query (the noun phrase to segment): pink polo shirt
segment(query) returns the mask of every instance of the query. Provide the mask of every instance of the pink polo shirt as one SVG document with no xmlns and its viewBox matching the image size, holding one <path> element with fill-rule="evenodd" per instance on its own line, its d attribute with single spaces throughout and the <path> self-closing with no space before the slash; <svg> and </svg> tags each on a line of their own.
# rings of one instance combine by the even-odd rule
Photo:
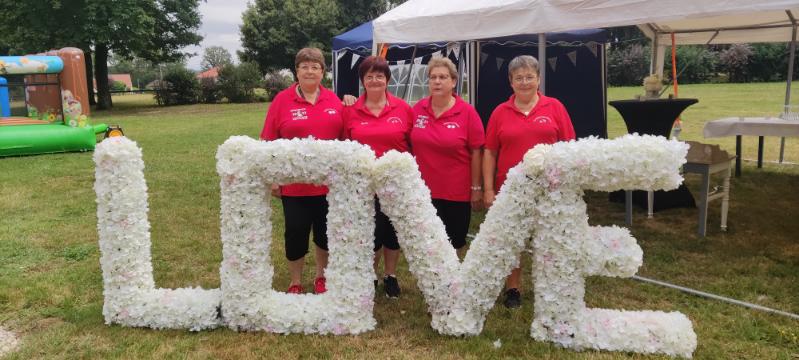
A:
<svg viewBox="0 0 799 360">
<path fill-rule="evenodd" d="M 511 96 L 509 100 L 501 104 L 493 111 L 488 123 L 485 147 L 497 154 L 497 171 L 494 185 L 496 190 L 500 189 L 506 178 L 508 170 L 520 162 L 527 151 L 539 144 L 551 144 L 561 141 L 567 141 L 575 139 L 575 132 L 569 116 L 564 106 L 557 99 L 545 96 L 538 92 L 539 99 L 537 103 L 527 116 L 517 109 L 514 104 L 515 95 Z"/>
<path fill-rule="evenodd" d="M 370 147 L 375 153 L 378 158 L 391 149 L 403 152 L 409 151 L 409 138 L 414 118 L 414 113 L 409 105 L 399 98 L 387 93 L 387 104 L 378 116 L 369 111 L 365 104 L 366 94 L 362 95 L 353 106 L 345 107 L 343 111 L 345 122 L 345 137 L 359 142 Z"/>
<path fill-rule="evenodd" d="M 471 200 L 471 151 L 482 147 L 485 139 L 482 121 L 474 108 L 459 97 L 455 96 L 456 101 L 453 107 L 436 118 L 430 105 L 430 96 L 421 100 L 413 107 L 415 115 L 414 127 L 411 132 L 411 146 L 423 179 L 431 191 L 432 198 L 445 200 L 467 202 Z"/>
<path fill-rule="evenodd" d="M 316 103 L 312 104 L 298 95 L 296 89 L 299 84 L 295 84 L 279 93 L 272 102 L 268 110 L 260 137 L 263 140 L 302 138 L 312 137 L 322 140 L 330 140 L 343 139 L 343 124 L 341 100 L 331 91 L 320 86 L 320 92 Z M 326 195 L 328 191 L 327 187 L 307 184 L 290 184 L 281 187 L 281 194 L 288 196 L 311 196 Z"/>
</svg>

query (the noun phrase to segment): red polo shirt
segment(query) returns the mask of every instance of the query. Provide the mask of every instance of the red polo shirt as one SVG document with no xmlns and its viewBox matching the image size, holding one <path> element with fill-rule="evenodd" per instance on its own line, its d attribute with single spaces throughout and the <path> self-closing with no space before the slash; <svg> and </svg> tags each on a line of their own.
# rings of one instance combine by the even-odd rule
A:
<svg viewBox="0 0 799 360">
<path fill-rule="evenodd" d="M 492 150 L 497 156 L 497 171 L 494 185 L 496 190 L 500 189 L 506 178 L 508 170 L 520 162 L 527 151 L 539 144 L 551 144 L 561 141 L 567 141 L 575 139 L 575 132 L 569 116 L 564 106 L 555 98 L 544 96 L 538 92 L 539 99 L 537 103 L 527 116 L 515 107 L 514 103 L 515 95 L 511 96 L 509 100 L 499 105 L 493 112 L 489 120 L 486 138 L 486 149 Z"/>
<path fill-rule="evenodd" d="M 411 146 L 423 179 L 431 191 L 432 198 L 446 200 L 467 202 L 471 200 L 471 151 L 483 147 L 485 137 L 482 122 L 474 108 L 459 97 L 455 96 L 456 101 L 453 107 L 436 118 L 430 105 L 430 96 L 421 100 L 413 107 L 415 115 L 414 127 L 411 132 Z"/>
<path fill-rule="evenodd" d="M 414 118 L 414 113 L 409 105 L 399 98 L 387 93 L 387 104 L 377 116 L 368 110 L 365 104 L 366 94 L 362 95 L 353 106 L 345 107 L 343 111 L 345 122 L 345 137 L 359 142 L 370 147 L 375 153 L 378 158 L 391 149 L 403 152 L 409 151 L 409 138 Z"/>
<path fill-rule="evenodd" d="M 260 136 L 261 140 L 267 140 L 301 138 L 313 137 L 321 140 L 343 139 L 343 122 L 341 101 L 333 92 L 321 87 L 316 104 L 310 103 L 298 95 L 296 88 L 299 84 L 295 84 L 280 92 L 274 99 L 268 109 L 263 129 Z M 316 186 L 308 184 L 290 184 L 281 187 L 281 194 L 288 196 L 315 196 L 327 194 L 328 190 L 326 186 Z"/>
</svg>

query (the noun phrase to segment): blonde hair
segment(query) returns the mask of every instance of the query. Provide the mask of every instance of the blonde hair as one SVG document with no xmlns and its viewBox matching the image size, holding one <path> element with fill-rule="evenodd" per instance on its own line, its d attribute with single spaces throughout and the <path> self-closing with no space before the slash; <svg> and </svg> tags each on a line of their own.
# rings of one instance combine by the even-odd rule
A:
<svg viewBox="0 0 799 360">
<path fill-rule="evenodd" d="M 321 66 L 323 71 L 325 70 L 325 62 L 324 57 L 321 50 L 317 48 L 309 47 L 308 48 L 304 48 L 298 51 L 295 57 L 295 68 L 298 68 L 301 63 L 306 62 L 310 62 L 317 63 Z"/>
<path fill-rule="evenodd" d="M 457 79 L 458 75 L 457 70 L 455 65 L 449 58 L 445 57 L 434 57 L 427 63 L 428 69 L 428 77 L 434 68 L 439 67 L 445 67 L 449 72 L 452 79 Z"/>
</svg>

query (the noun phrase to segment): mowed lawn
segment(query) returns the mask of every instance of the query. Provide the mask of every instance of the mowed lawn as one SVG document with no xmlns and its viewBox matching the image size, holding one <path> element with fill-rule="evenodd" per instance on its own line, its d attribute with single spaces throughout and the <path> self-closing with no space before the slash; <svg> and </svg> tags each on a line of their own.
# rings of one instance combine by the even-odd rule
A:
<svg viewBox="0 0 799 360">
<path fill-rule="evenodd" d="M 200 332 L 136 329 L 105 325 L 102 314 L 103 294 L 96 226 L 93 161 L 91 152 L 0 158 L 0 326 L 17 333 L 23 343 L 10 359 L 49 358 L 187 358 L 191 359 L 242 358 L 421 358 L 658 359 L 667 357 L 596 351 L 577 352 L 531 339 L 529 333 L 533 312 L 529 254 L 524 256 L 523 308 L 507 311 L 498 300 L 480 336 L 460 338 L 439 335 L 430 327 L 427 307 L 403 258 L 398 275 L 403 293 L 399 300 L 390 300 L 377 293 L 374 313 L 378 323 L 376 330 L 357 336 L 278 335 L 265 333 L 239 333 L 225 328 Z M 799 165 L 766 163 L 762 170 L 747 160 L 741 178 L 733 179 L 727 233 L 719 231 L 720 201 L 710 204 L 707 238 L 697 237 L 697 209 L 675 209 L 658 212 L 652 220 L 636 207 L 631 230 L 645 252 L 640 275 L 799 314 Z M 219 180 L 215 170 L 215 151 L 230 135 L 258 136 L 268 104 L 233 104 L 157 107 L 148 95 L 115 96 L 115 110 L 93 114 L 93 121 L 119 125 L 143 150 L 149 197 L 153 265 L 157 286 L 167 288 L 195 286 L 219 288 L 219 267 L 222 255 L 219 228 Z M 684 312 L 693 322 L 699 345 L 693 356 L 698 359 L 799 359 L 799 321 L 695 296 L 629 279 L 594 277 L 587 280 L 586 301 L 590 307 Z M 778 115 L 784 96 L 784 83 L 759 84 L 681 85 L 680 96 L 700 99 L 683 113 L 683 139 L 717 143 L 734 153 L 734 138 L 703 140 L 703 123 L 720 117 Z M 591 224 L 624 225 L 624 207 L 608 201 L 605 193 L 586 194 Z M 282 246 L 282 219 L 279 202 L 273 202 L 273 257 L 275 268 L 274 288 L 283 292 L 289 283 Z M 610 137 L 627 132 L 615 109 L 608 108 Z M 799 164 L 799 138 L 788 138 L 785 161 Z M 638 87 L 608 89 L 610 100 L 631 98 L 642 90 Z M 766 161 L 776 160 L 780 139 L 766 138 Z M 744 158 L 756 158 L 757 138 L 744 138 Z M 309 255 L 304 279 L 306 289 L 311 288 L 313 260 Z M 689 174 L 685 182 L 695 190 L 700 178 Z M 477 230 L 483 214 L 474 215 L 473 232 Z"/>
</svg>

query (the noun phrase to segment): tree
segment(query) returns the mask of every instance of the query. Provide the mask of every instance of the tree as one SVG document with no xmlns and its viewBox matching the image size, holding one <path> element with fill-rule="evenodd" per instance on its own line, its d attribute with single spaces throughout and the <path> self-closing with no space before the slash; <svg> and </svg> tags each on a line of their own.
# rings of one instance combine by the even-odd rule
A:
<svg viewBox="0 0 799 360">
<path fill-rule="evenodd" d="M 15 20 L 0 23 L 0 43 L 5 43 L 15 53 L 28 53 L 69 46 L 77 46 L 85 51 L 87 62 L 87 70 L 92 70 L 97 81 L 98 98 L 97 109 L 106 109 L 112 106 L 107 78 L 108 72 L 107 64 L 109 51 L 124 57 L 138 56 L 153 62 L 176 61 L 185 55 L 179 51 L 185 46 L 199 43 L 202 38 L 196 34 L 200 23 L 200 17 L 197 8 L 200 0 L 44 0 L 24 1 L 0 0 L 0 13 Z M 88 82 L 91 89 L 92 71 L 87 71 Z M 53 26 L 53 19 L 69 19 L 59 22 L 59 26 Z M 94 68 L 90 69 L 89 62 L 93 62 Z"/>
<path fill-rule="evenodd" d="M 229 51 L 224 48 L 220 46 L 212 46 L 205 49 L 201 66 L 202 70 L 207 70 L 215 67 L 220 68 L 226 65 L 233 63 L 231 55 Z"/>
<path fill-rule="evenodd" d="M 732 44 L 729 48 L 722 50 L 719 54 L 719 63 L 723 69 L 727 71 L 730 82 L 744 82 L 748 80 L 747 67 L 753 54 L 752 46 L 748 44 Z"/>
<path fill-rule="evenodd" d="M 355 27 L 363 23 L 371 20 L 386 12 L 390 4 L 386 1 L 376 0 L 338 0 L 338 5 L 340 10 L 339 14 L 339 24 L 344 28 L 340 30 L 347 30 Z"/>
<path fill-rule="evenodd" d="M 239 52 L 239 58 L 244 62 L 250 61 L 257 63 L 262 73 L 285 68 L 294 69 L 294 56 L 299 49 L 308 46 L 314 46 L 322 49 L 324 54 L 330 54 L 330 39 L 337 34 L 340 28 L 338 23 L 339 15 L 339 7 L 334 0 L 256 0 L 250 3 L 242 16 L 243 23 L 240 27 L 241 38 L 243 51 Z"/>
<path fill-rule="evenodd" d="M 220 91 L 225 98 L 232 103 L 242 103 L 255 101 L 255 88 L 260 87 L 263 83 L 262 76 L 256 63 L 244 62 L 238 65 L 228 64 L 222 67 L 220 71 L 218 80 Z"/>
</svg>

